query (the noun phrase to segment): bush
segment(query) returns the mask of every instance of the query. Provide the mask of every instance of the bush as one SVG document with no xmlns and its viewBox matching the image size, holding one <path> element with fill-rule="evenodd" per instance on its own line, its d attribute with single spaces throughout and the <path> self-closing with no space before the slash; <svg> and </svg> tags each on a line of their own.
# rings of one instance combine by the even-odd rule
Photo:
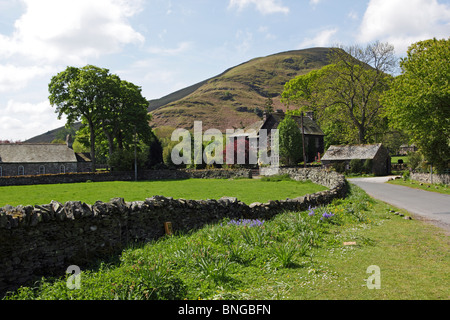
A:
<svg viewBox="0 0 450 320">
<path fill-rule="evenodd" d="M 358 159 L 352 159 L 350 162 L 350 172 L 355 174 L 362 173 L 363 167 L 362 160 Z"/>
<path fill-rule="evenodd" d="M 372 173 L 373 163 L 374 162 L 370 159 L 366 159 L 364 162 L 362 169 L 363 169 L 363 172 L 368 174 Z"/>
<path fill-rule="evenodd" d="M 336 172 L 341 173 L 345 173 L 346 169 L 346 163 L 344 162 L 335 162 L 337 163 L 333 163 L 332 166 L 336 171 Z"/>
<path fill-rule="evenodd" d="M 419 168 L 423 161 L 423 156 L 418 152 L 409 152 L 408 155 L 408 164 L 411 170 L 413 170 L 413 171 Z"/>
</svg>

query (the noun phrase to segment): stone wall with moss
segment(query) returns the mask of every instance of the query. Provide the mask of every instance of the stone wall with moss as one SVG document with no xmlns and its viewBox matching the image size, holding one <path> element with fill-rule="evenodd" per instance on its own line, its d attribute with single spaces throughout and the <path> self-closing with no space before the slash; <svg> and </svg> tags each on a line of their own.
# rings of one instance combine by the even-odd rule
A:
<svg viewBox="0 0 450 320">
<path fill-rule="evenodd" d="M 199 200 L 175 199 L 162 196 L 156 196 L 139 201 L 126 202 L 121 198 L 115 198 L 108 202 L 97 202 L 92 205 L 80 202 L 70 201 L 63 204 L 55 201 L 45 205 L 8 207 L 0 208 L 0 293 L 15 289 L 22 285 L 28 285 L 43 277 L 62 276 L 70 265 L 86 266 L 93 261 L 117 254 L 124 248 L 135 243 L 143 243 L 160 238 L 165 234 L 164 224 L 171 221 L 174 232 L 188 231 L 227 218 L 269 219 L 283 211 L 303 211 L 309 207 L 328 204 L 334 199 L 345 196 L 347 185 L 343 176 L 336 173 L 315 169 L 281 169 L 281 174 L 289 174 L 294 180 L 308 180 L 326 186 L 328 190 L 292 199 L 276 200 L 265 203 L 253 203 L 248 205 L 235 198 L 226 197 L 216 200 Z M 223 176 L 224 173 L 197 171 L 193 176 L 204 178 Z M 244 171 L 236 171 L 236 175 L 240 178 Z M 160 179 L 169 177 L 159 172 Z"/>
</svg>

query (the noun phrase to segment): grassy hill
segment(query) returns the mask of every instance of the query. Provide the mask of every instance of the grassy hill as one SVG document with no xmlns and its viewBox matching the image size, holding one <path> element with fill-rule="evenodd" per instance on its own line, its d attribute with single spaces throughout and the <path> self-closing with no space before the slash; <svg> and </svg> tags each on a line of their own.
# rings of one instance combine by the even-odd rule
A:
<svg viewBox="0 0 450 320">
<path fill-rule="evenodd" d="M 226 70 L 221 74 L 185 88 L 158 99 L 149 100 L 149 110 L 153 117 L 152 128 L 160 128 L 159 132 L 164 132 L 164 128 L 184 128 L 189 129 L 193 128 L 194 121 L 203 121 L 203 129 L 214 128 L 223 130 L 243 127 L 259 120 L 268 97 L 272 97 L 274 104 L 274 109 L 286 109 L 279 100 L 285 83 L 296 76 L 307 73 L 312 70 L 320 68 L 328 64 L 327 54 L 331 52 L 329 48 L 311 48 L 311 49 L 288 51 L 264 57 L 256 58 Z M 30 139 L 25 142 L 44 143 L 53 141 L 57 132 L 63 128 L 58 128 Z"/>
<path fill-rule="evenodd" d="M 191 129 L 195 120 L 203 120 L 203 129 L 214 128 L 222 130 L 242 127 L 259 120 L 257 109 L 261 112 L 268 97 L 272 97 L 274 104 L 274 109 L 286 109 L 280 102 L 280 97 L 286 82 L 297 76 L 322 67 L 328 63 L 327 55 L 329 52 L 329 48 L 314 48 L 303 50 L 289 51 L 254 59 L 227 70 L 222 74 L 157 100 L 151 101 L 149 110 L 153 116 L 152 127 L 159 127 L 168 126 L 173 127 Z"/>
</svg>

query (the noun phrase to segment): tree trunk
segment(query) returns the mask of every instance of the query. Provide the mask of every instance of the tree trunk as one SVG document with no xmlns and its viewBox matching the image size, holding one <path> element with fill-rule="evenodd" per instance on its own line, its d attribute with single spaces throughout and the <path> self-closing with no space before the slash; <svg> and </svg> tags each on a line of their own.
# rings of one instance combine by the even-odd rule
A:
<svg viewBox="0 0 450 320">
<path fill-rule="evenodd" d="M 108 152 L 110 157 L 111 157 L 114 151 L 114 141 L 112 136 L 104 127 L 104 129 L 103 131 L 108 141 Z"/>
<path fill-rule="evenodd" d="M 90 150 L 92 165 L 92 172 L 95 172 L 96 170 L 95 148 L 95 133 L 93 124 L 92 120 L 89 119 L 88 122 L 90 133 L 90 144 L 91 152 Z"/>
<path fill-rule="evenodd" d="M 365 130 L 364 126 L 360 125 L 358 126 L 359 136 L 359 143 L 361 144 L 365 144 L 366 142 L 365 134 Z"/>
</svg>

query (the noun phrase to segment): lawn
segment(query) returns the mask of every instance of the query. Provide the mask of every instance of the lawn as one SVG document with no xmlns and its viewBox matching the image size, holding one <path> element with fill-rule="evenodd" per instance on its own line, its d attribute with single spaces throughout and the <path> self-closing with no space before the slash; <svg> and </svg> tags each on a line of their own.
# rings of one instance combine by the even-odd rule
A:
<svg viewBox="0 0 450 320">
<path fill-rule="evenodd" d="M 394 208 L 371 198 L 358 187 L 351 185 L 349 198 L 336 200 L 328 206 L 310 209 L 303 212 L 286 212 L 269 221 L 249 220 L 245 221 L 225 220 L 196 231 L 163 238 L 157 241 L 124 250 L 119 258 L 105 261 L 89 270 L 82 270 L 80 288 L 72 290 L 67 287 L 67 278 L 55 279 L 45 279 L 32 288 L 26 287 L 8 295 L 6 299 L 98 299 L 102 300 L 119 299 L 141 299 L 212 300 L 219 299 L 242 300 L 324 300 L 376 299 L 389 300 L 450 300 L 448 277 L 450 270 L 450 245 L 447 236 L 436 227 L 417 220 L 407 220 L 390 212 Z M 371 276 L 367 272 L 368 266 L 378 266 L 380 273 L 380 289 L 369 289 L 367 279 Z"/>
<path fill-rule="evenodd" d="M 396 164 L 398 163 L 398 160 L 403 160 L 403 163 L 408 163 L 409 157 L 407 156 L 393 156 L 391 159 L 391 163 Z"/>
<path fill-rule="evenodd" d="M 20 205 L 40 205 L 49 203 L 53 200 L 63 203 L 69 201 L 81 201 L 93 205 L 97 200 L 106 202 L 115 197 L 121 197 L 128 201 L 144 200 L 155 195 L 194 200 L 218 199 L 224 196 L 236 197 L 241 201 L 248 204 L 255 202 L 266 202 L 270 200 L 278 200 L 292 198 L 325 190 L 328 188 L 309 182 L 286 180 L 277 182 L 253 179 L 189 179 L 185 180 L 124 182 L 93 182 L 69 184 L 21 186 L 14 186 L 0 187 L 0 206 L 9 205 L 15 206 Z"/>
</svg>

